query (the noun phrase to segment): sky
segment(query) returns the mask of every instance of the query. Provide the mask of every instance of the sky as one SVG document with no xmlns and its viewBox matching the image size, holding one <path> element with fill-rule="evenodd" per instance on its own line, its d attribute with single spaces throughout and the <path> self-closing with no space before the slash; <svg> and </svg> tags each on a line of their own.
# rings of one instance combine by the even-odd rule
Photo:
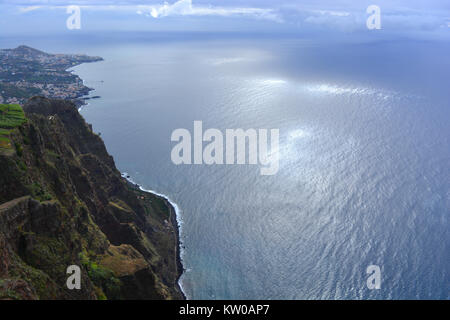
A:
<svg viewBox="0 0 450 320">
<path fill-rule="evenodd" d="M 3 14 L 0 23 L 0 35 L 29 34 L 50 34 L 70 32 L 127 31 L 204 31 L 286 33 L 302 36 L 327 36 L 355 34 L 374 31 L 387 37 L 399 36 L 412 38 L 450 40 L 450 0 L 289 0 L 169 0 L 165 2 L 160 0 L 30 0 L 0 0 L 0 9 Z M 66 22 L 70 14 L 66 12 L 69 5 L 78 5 L 81 11 L 81 29 L 68 30 Z M 371 4 L 380 7 L 381 30 L 368 30 L 366 22 L 371 14 L 366 11 Z"/>
</svg>

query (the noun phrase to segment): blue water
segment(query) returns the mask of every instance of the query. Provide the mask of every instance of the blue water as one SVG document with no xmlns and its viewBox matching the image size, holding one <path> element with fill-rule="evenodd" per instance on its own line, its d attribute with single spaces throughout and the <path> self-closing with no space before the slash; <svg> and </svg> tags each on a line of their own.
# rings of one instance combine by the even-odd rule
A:
<svg viewBox="0 0 450 320">
<path fill-rule="evenodd" d="M 92 101 L 80 111 L 105 141 L 120 170 L 127 172 L 144 187 L 167 195 L 180 206 L 182 222 L 183 262 L 187 270 L 180 281 L 189 299 L 449 299 L 450 241 L 449 229 L 450 195 L 450 94 L 448 88 L 450 65 L 450 44 L 407 41 L 367 43 L 325 43 L 288 38 L 240 39 L 213 37 L 169 40 L 154 36 L 134 41 L 124 37 L 98 43 L 85 42 L 84 52 L 105 57 L 105 62 L 78 66 L 75 70 L 101 99 Z M 260 176 L 258 166 L 175 166 L 170 160 L 172 131 L 178 128 L 193 130 L 193 120 L 202 120 L 204 128 L 280 128 L 280 170 L 275 176 Z M 381 266 L 381 290 L 368 290 L 366 268 L 373 264 Z"/>
</svg>

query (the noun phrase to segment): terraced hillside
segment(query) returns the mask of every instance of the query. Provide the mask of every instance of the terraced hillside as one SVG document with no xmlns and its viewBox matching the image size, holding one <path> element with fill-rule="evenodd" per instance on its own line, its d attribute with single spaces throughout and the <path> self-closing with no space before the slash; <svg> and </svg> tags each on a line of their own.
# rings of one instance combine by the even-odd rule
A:
<svg viewBox="0 0 450 320">
<path fill-rule="evenodd" d="M 3 152 L 4 154 L 11 153 L 13 146 L 10 137 L 11 132 L 16 128 L 22 125 L 26 120 L 24 112 L 20 105 L 16 105 L 0 104 L 0 152 Z"/>
</svg>

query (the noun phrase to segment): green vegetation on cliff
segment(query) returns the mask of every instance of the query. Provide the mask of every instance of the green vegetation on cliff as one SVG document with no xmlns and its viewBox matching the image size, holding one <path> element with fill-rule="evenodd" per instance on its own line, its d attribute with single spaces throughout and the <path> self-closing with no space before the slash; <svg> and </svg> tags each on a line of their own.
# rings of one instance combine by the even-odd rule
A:
<svg viewBox="0 0 450 320">
<path fill-rule="evenodd" d="M 9 137 L 11 130 L 23 124 L 26 120 L 25 115 L 20 105 L 14 105 L 0 104 L 0 149 L 11 149 L 12 145 Z"/>
<path fill-rule="evenodd" d="M 24 107 L 25 114 L 16 106 L 2 107 L 2 135 L 11 141 L 9 151 L 0 153 L 0 299 L 183 299 L 177 283 L 181 268 L 178 258 L 177 231 L 174 222 L 174 212 L 164 199 L 141 191 L 127 183 L 116 169 L 113 158 L 108 154 L 101 138 L 92 132 L 71 102 L 34 97 Z M 66 268 L 71 265 L 79 265 L 82 271 L 81 290 L 69 290 L 66 286 Z"/>
</svg>

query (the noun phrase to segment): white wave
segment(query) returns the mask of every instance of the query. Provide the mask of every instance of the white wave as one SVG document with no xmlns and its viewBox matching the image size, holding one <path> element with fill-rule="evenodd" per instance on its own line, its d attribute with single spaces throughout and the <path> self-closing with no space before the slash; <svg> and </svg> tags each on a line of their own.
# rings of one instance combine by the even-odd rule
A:
<svg viewBox="0 0 450 320">
<path fill-rule="evenodd" d="M 86 104 L 82 105 L 78 108 L 78 112 L 80 113 L 83 108 L 88 106 L 91 104 L 89 103 L 84 103 Z"/>
</svg>

